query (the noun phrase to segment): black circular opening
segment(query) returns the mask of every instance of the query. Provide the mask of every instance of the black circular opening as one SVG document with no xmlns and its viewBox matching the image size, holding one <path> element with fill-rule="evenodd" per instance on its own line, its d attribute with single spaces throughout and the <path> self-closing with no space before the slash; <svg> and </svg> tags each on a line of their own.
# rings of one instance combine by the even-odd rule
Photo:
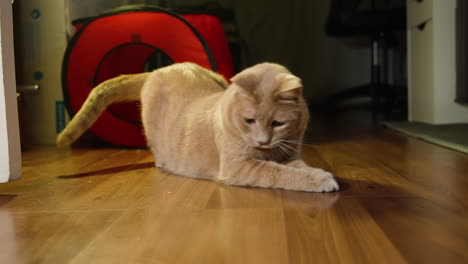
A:
<svg viewBox="0 0 468 264">
<path fill-rule="evenodd" d="M 156 48 L 156 49 L 148 58 L 144 66 L 144 71 L 146 72 L 150 72 L 157 69 L 168 66 L 173 64 L 174 62 L 166 53 L 161 50 Z"/>
<path fill-rule="evenodd" d="M 94 75 L 93 84 L 95 86 L 104 81 L 118 76 L 124 74 L 129 74 L 153 71 L 153 70 L 170 65 L 174 63 L 170 56 L 160 49 L 154 46 L 145 43 L 137 42 L 132 42 L 130 43 L 125 43 L 117 46 L 108 51 L 99 62 Z M 107 109 L 114 116 L 124 121 L 141 125 L 140 102 L 122 102 L 110 105 Z"/>
</svg>

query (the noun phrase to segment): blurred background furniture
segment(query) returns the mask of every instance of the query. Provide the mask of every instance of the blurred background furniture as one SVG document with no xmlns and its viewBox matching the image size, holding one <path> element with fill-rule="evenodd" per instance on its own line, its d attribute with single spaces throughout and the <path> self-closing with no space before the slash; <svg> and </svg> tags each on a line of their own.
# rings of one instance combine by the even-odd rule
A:
<svg viewBox="0 0 468 264">
<path fill-rule="evenodd" d="M 377 1 L 373 0 L 368 3 L 360 0 L 331 0 L 329 13 L 325 27 L 326 34 L 331 37 L 340 38 L 367 36 L 370 41 L 370 82 L 362 85 L 345 90 L 329 97 L 328 102 L 333 104 L 343 100 L 356 97 L 371 96 L 372 111 L 374 115 L 379 111 L 383 110 L 388 113 L 397 105 L 401 108 L 405 108 L 406 102 L 406 98 L 400 98 L 406 94 L 404 86 L 398 86 L 389 79 L 389 73 L 395 75 L 395 71 L 390 71 L 389 66 L 389 50 L 397 46 L 397 39 L 394 32 L 404 31 L 406 24 L 406 13 L 405 8 L 395 5 L 395 1 Z"/>
</svg>

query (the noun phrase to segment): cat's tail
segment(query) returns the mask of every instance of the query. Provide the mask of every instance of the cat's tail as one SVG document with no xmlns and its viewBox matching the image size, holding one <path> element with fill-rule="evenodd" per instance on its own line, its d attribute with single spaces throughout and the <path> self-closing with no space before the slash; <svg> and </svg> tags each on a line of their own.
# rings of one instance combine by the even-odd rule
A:
<svg viewBox="0 0 468 264">
<path fill-rule="evenodd" d="M 105 81 L 94 88 L 89 95 L 79 111 L 68 124 L 62 132 L 57 136 L 57 146 L 66 146 L 71 144 L 83 134 L 96 120 L 109 105 L 116 102 L 131 101 L 140 100 L 140 91 L 149 73 L 139 73 L 141 74 L 122 75 L 118 77 L 111 79 Z"/>
</svg>

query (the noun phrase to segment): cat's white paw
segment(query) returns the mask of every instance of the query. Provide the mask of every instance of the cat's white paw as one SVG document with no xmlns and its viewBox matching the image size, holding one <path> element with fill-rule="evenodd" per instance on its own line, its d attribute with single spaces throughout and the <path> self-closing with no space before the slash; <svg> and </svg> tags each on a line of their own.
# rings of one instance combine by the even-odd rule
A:
<svg viewBox="0 0 468 264">
<path fill-rule="evenodd" d="M 332 177 L 327 179 L 319 186 L 317 191 L 320 192 L 332 192 L 337 191 L 339 190 L 339 186 L 336 180 Z"/>
<path fill-rule="evenodd" d="M 337 182 L 331 173 L 320 169 L 314 169 L 313 173 L 309 176 L 304 190 L 306 191 L 315 192 L 330 192 L 337 191 L 339 190 L 339 186 Z"/>
</svg>

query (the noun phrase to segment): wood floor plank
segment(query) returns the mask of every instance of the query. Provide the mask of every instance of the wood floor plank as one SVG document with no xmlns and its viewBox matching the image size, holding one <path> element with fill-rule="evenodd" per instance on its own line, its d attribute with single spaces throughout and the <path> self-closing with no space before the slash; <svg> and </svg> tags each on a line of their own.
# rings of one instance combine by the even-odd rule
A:
<svg viewBox="0 0 468 264">
<path fill-rule="evenodd" d="M 141 197 L 135 205 L 136 208 L 153 208 L 154 210 L 165 211 L 181 211 L 185 212 L 198 211 L 206 208 L 212 194 L 219 186 L 217 183 L 209 181 L 183 177 L 174 175 L 167 175 L 163 179 L 149 189 L 148 193 L 140 196 Z"/>
<path fill-rule="evenodd" d="M 340 192 L 326 193 L 314 193 L 300 192 L 286 191 L 282 191 L 282 198 L 283 208 L 288 209 L 313 210 L 322 210 L 333 207 L 336 202 L 340 199 Z"/>
<path fill-rule="evenodd" d="M 468 193 L 456 190 L 463 186 L 468 186 L 468 178 L 465 176 L 468 171 L 468 155 L 451 150 L 445 149 L 417 139 L 396 137 L 385 134 L 384 139 L 389 139 L 388 141 L 381 138 L 370 138 L 361 142 L 357 141 L 351 143 L 357 151 L 361 152 L 373 157 L 376 161 L 383 164 L 411 182 L 435 194 L 438 194 L 439 199 L 448 199 L 450 203 L 455 206 L 454 199 L 459 204 L 463 204 L 468 207 Z M 376 149 L 379 149 L 379 155 L 376 155 Z M 396 143 L 389 143 L 390 140 L 396 141 Z"/>
<path fill-rule="evenodd" d="M 468 207 L 467 193 L 459 190 L 461 186 L 468 186 L 468 180 L 465 176 L 468 168 L 468 155 L 463 154 L 452 150 L 445 149 L 429 143 L 415 139 L 403 137 L 400 135 L 393 135 L 385 131 L 377 136 L 368 136 L 339 143 L 344 154 L 354 160 L 359 164 L 367 164 L 369 160 L 375 166 L 380 167 L 380 172 L 390 170 L 398 179 L 395 183 L 405 189 L 409 190 L 410 196 L 415 196 L 432 200 L 438 203 L 442 203 L 446 206 L 460 209 Z M 448 160 L 439 163 L 439 160 L 444 157 Z M 393 196 L 400 196 L 397 193 Z"/>
<path fill-rule="evenodd" d="M 129 151 L 121 151 L 81 168 L 71 167 L 73 168 L 55 172 L 55 180 L 32 191 L 19 193 L 19 195 L 4 207 L 14 212 L 35 211 L 80 210 L 122 209 L 132 207 L 147 189 L 148 185 L 166 175 L 157 173 L 153 165 L 151 154 L 147 151 L 141 152 Z"/>
<path fill-rule="evenodd" d="M 0 256 L 0 263 L 16 264 L 23 263 L 67 263 L 98 235 L 103 232 L 110 223 L 120 215 L 118 211 L 68 212 L 14 214 L 4 210 L 0 210 Z"/>
<path fill-rule="evenodd" d="M 468 258 L 468 236 L 468 215 L 466 211 L 453 210 L 440 206 L 429 200 L 420 198 L 377 198 L 372 200 L 364 199 L 360 201 L 388 237 L 410 263 L 465 263 Z"/>
<path fill-rule="evenodd" d="M 211 197 L 207 207 L 210 208 L 283 208 L 282 197 L 282 191 L 280 190 L 256 188 L 247 188 L 231 186 L 225 186 L 220 184 Z"/>
<path fill-rule="evenodd" d="M 51 162 L 66 159 L 68 159 L 72 154 L 82 150 L 77 150 L 68 148 L 64 148 L 58 149 L 54 146 L 50 146 L 44 145 L 46 146 L 36 146 L 29 149 L 28 151 L 22 152 L 22 167 L 28 167 L 40 165 Z"/>
<path fill-rule="evenodd" d="M 425 190 L 414 184 L 379 162 L 374 157 L 360 153 L 344 142 L 338 142 L 325 145 L 305 148 L 306 153 L 313 153 L 315 149 L 328 164 L 332 171 L 339 179 L 341 191 L 341 196 L 418 196 L 423 194 Z"/>
<path fill-rule="evenodd" d="M 223 210 L 213 209 L 196 212 L 181 212 L 169 213 L 160 211 L 151 207 L 131 210 L 118 220 L 75 258 L 72 263 L 195 263 L 288 263 L 282 209 L 233 209 Z"/>
<path fill-rule="evenodd" d="M 287 209 L 285 213 L 286 228 L 288 236 L 289 253 L 290 263 L 406 263 L 406 261 L 369 214 L 362 206 L 356 198 L 352 197 L 343 197 L 337 201 L 332 208 L 324 210 L 309 210 Z"/>
<path fill-rule="evenodd" d="M 78 172 L 96 162 L 112 155 L 120 151 L 119 149 L 97 149 L 93 150 L 89 149 L 78 149 L 74 150 L 66 149 L 55 149 L 56 154 L 52 154 L 53 152 L 52 147 L 38 147 L 38 150 L 34 151 L 34 154 L 26 154 L 25 160 L 22 170 L 22 176 L 20 179 L 2 184 L 0 184 L 0 192 L 10 192 L 14 193 L 30 191 L 55 180 L 61 173 L 74 172 Z"/>
</svg>

